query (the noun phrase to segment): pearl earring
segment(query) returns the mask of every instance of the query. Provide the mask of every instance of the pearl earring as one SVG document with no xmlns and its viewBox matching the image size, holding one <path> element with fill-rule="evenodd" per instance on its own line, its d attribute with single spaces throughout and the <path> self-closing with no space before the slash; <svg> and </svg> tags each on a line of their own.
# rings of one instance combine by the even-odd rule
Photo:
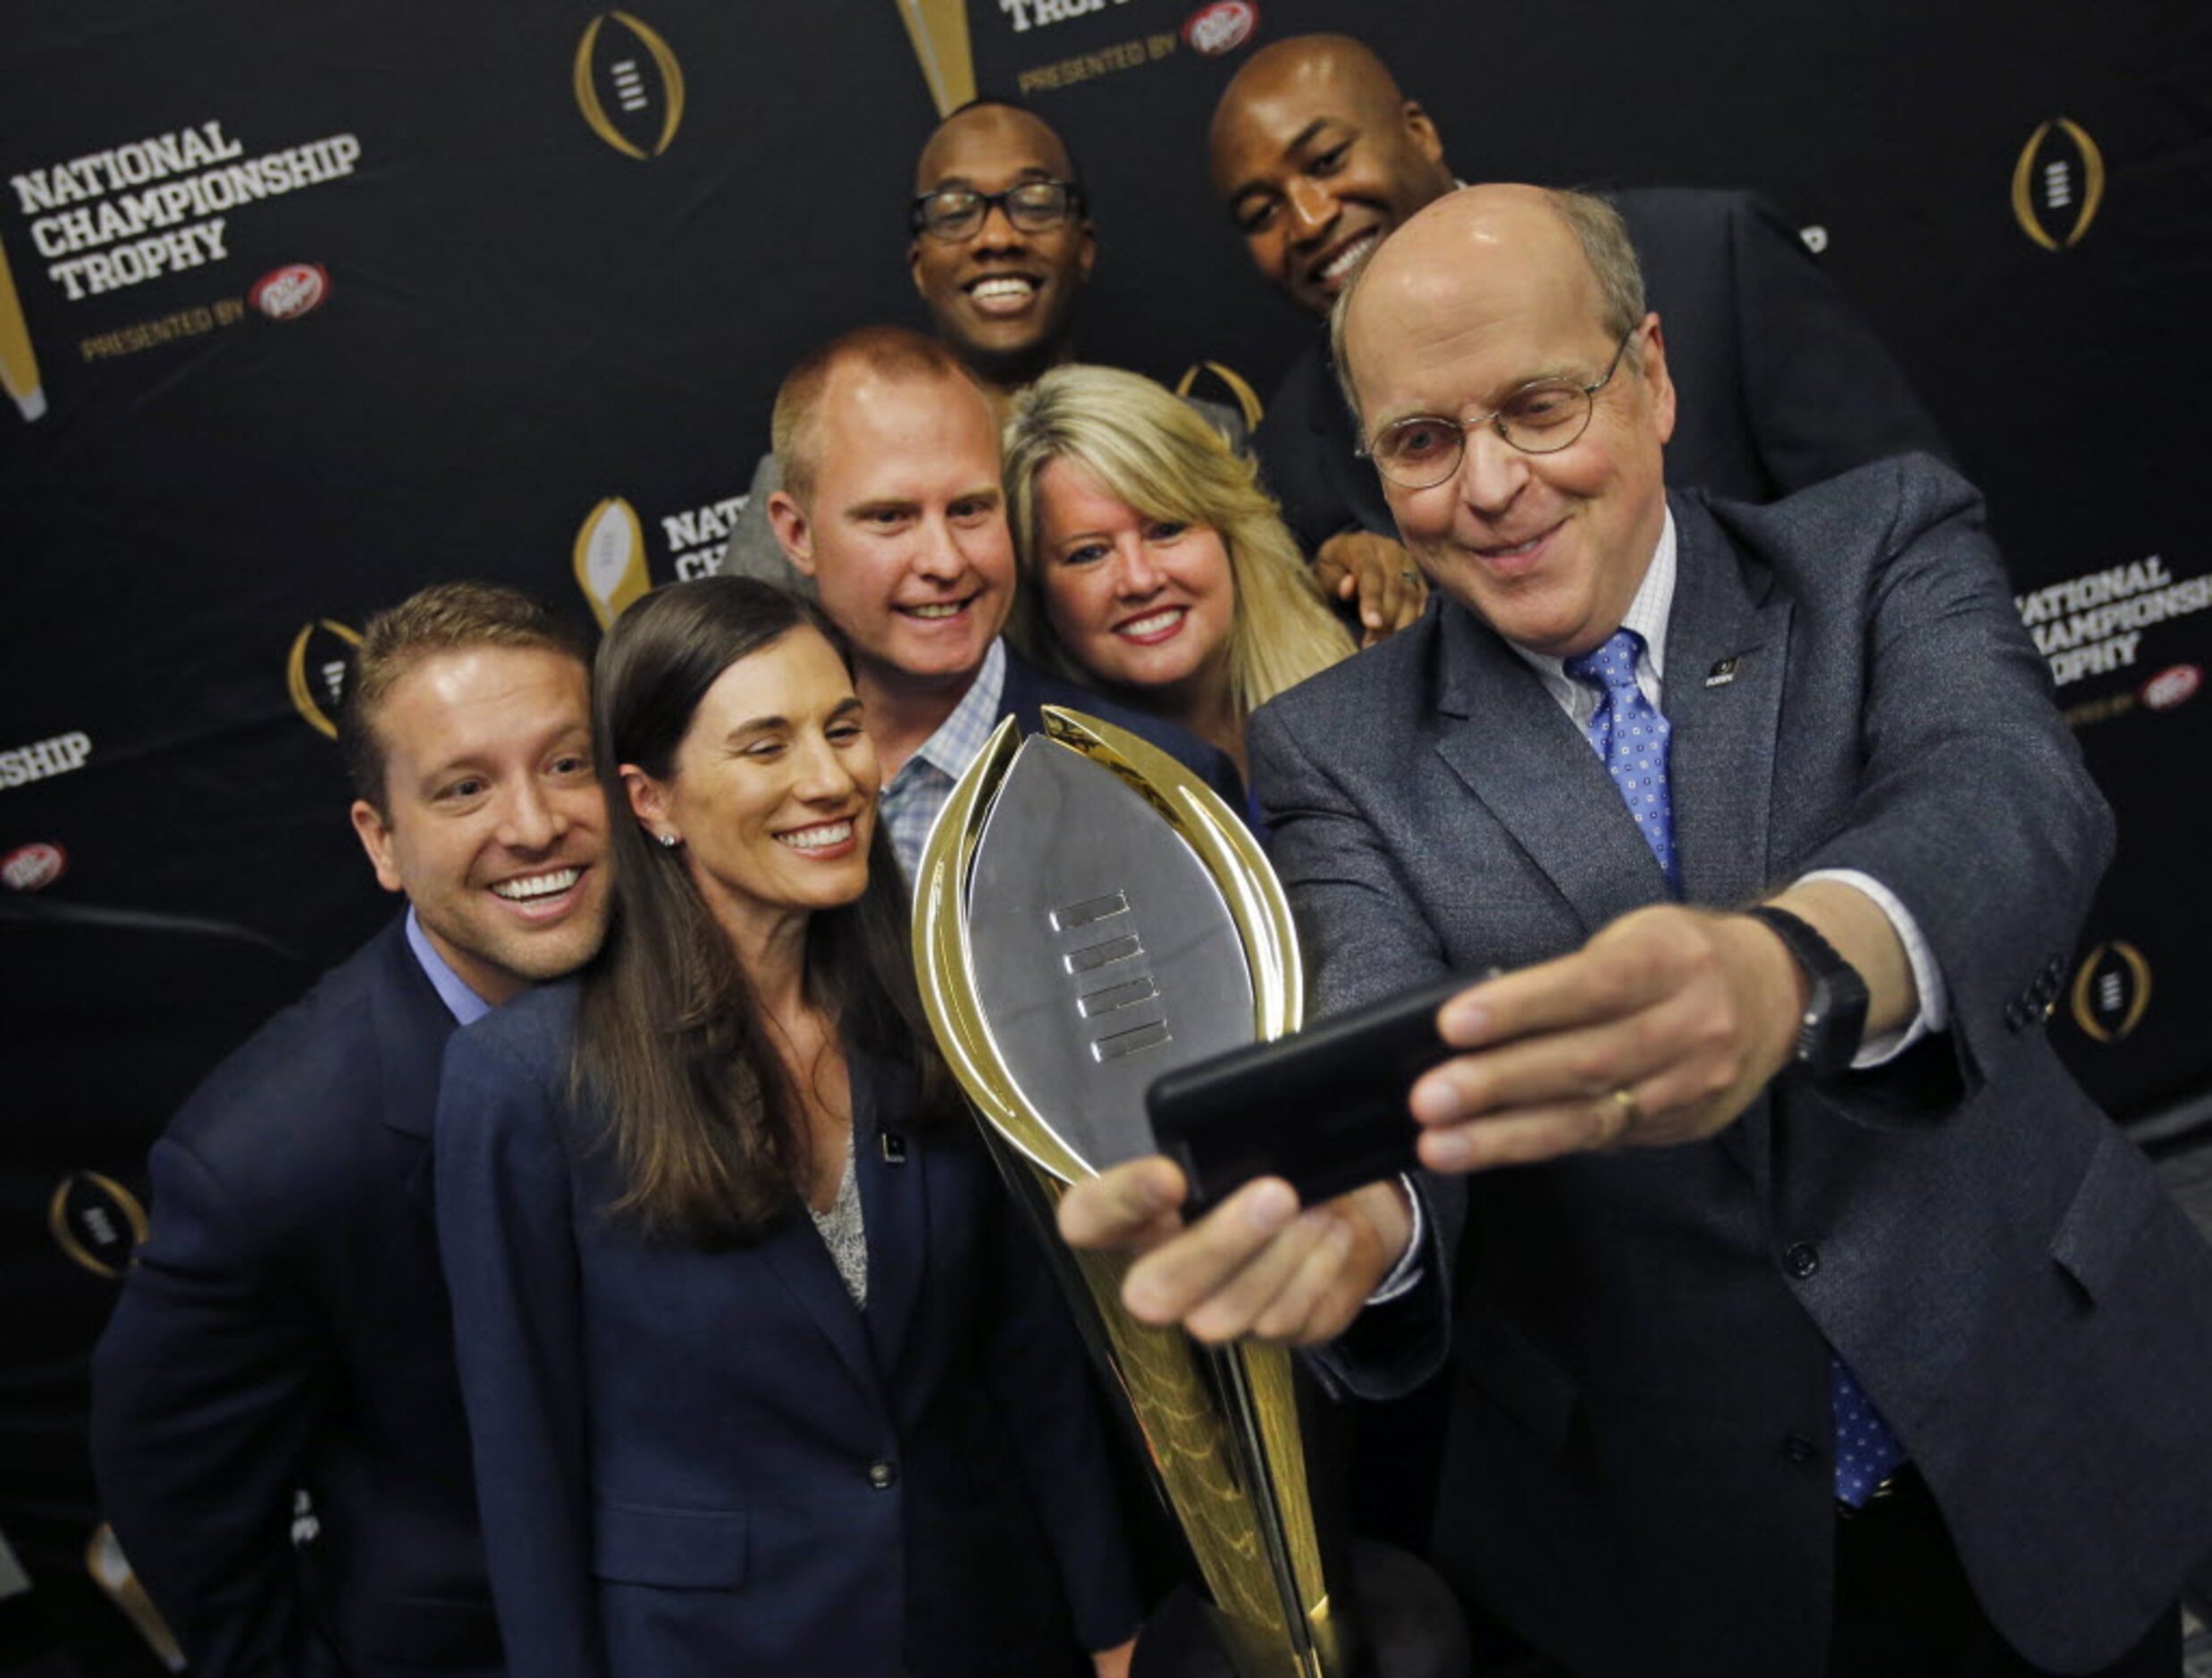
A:
<svg viewBox="0 0 2212 1678">
<path fill-rule="evenodd" d="M 661 846 L 665 848 L 672 849 L 677 846 L 679 842 L 677 835 L 663 832 L 656 835 Z"/>
</svg>

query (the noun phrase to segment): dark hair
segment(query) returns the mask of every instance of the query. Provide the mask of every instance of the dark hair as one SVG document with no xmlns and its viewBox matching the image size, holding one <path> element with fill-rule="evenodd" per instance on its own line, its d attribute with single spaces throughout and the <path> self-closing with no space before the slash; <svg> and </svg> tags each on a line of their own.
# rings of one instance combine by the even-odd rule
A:
<svg viewBox="0 0 2212 1678">
<path fill-rule="evenodd" d="M 719 576 L 671 584 L 645 596 L 621 617 L 601 646 L 594 675 L 593 724 L 595 756 L 610 809 L 611 919 L 601 956 L 585 975 L 571 1076 L 576 1093 L 602 1106 L 623 1188 L 612 1210 L 635 1218 L 649 1234 L 708 1248 L 747 1242 L 795 1206 L 811 1157 L 798 1093 L 770 1035 L 752 982 L 694 884 L 681 850 L 657 845 L 634 818 L 618 769 L 626 762 L 665 781 L 703 696 L 728 667 L 801 630 L 835 636 L 812 607 L 777 586 L 751 579 Z M 854 903 L 812 914 L 807 934 L 805 990 L 847 1045 L 921 1071 L 922 1122 L 952 1110 L 950 1079 L 922 1014 L 909 948 L 909 895 L 881 822 L 871 843 L 868 888 Z"/>
<path fill-rule="evenodd" d="M 428 586 L 369 619 L 353 657 L 337 721 L 339 750 L 357 795 L 388 818 L 385 780 L 387 748 L 374 728 L 374 716 L 398 682 L 427 658 L 480 646 L 548 650 L 588 667 L 592 656 L 579 633 L 537 601 L 513 588 L 482 582 L 455 581 Z"/>
</svg>

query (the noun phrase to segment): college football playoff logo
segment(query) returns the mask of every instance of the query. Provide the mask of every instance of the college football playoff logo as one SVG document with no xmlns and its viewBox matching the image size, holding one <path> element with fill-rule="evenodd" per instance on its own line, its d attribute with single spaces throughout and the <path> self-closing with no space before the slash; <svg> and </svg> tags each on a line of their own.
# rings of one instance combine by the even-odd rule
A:
<svg viewBox="0 0 2212 1678">
<path fill-rule="evenodd" d="M 304 720 L 326 738 L 336 739 L 336 716 L 341 704 L 353 650 L 360 645 L 361 635 L 346 625 L 329 619 L 319 619 L 302 627 L 291 644 L 287 659 L 287 687 L 293 704 Z"/>
<path fill-rule="evenodd" d="M 593 17 L 579 40 L 573 63 L 573 86 L 577 105 L 592 131 L 613 149 L 641 161 L 667 152 L 684 116 L 685 89 L 681 68 L 671 48 L 657 31 L 630 13 L 615 11 Z"/>
<path fill-rule="evenodd" d="M 2013 174 L 2011 198 L 2016 220 L 2029 239 L 2046 250 L 2056 251 L 2074 247 L 2085 237 L 2101 203 L 2105 186 L 2105 167 L 2099 149 L 2086 130 L 2068 118 L 2061 117 L 2040 124 L 2022 148 Z"/>
<path fill-rule="evenodd" d="M 2100 944 L 2091 951 L 2078 970 L 2071 994 L 2072 1011 L 2077 1026 L 2094 1041 L 2109 1045 L 2126 1037 L 2137 1028 L 2148 1009 L 2151 992 L 2151 975 L 2148 961 L 2134 945 L 2114 940 Z"/>
</svg>

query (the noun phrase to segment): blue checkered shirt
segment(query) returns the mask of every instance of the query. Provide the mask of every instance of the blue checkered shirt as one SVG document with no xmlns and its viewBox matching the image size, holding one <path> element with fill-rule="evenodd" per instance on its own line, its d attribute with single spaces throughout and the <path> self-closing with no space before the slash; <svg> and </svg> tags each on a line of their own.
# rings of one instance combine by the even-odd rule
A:
<svg viewBox="0 0 2212 1678">
<path fill-rule="evenodd" d="M 910 881 L 915 877 L 929 834 L 957 781 L 979 754 L 997 723 L 1005 675 L 1006 656 L 1003 640 L 994 640 L 972 684 L 951 714 L 894 775 L 881 794 L 880 814 L 901 866 Z"/>
</svg>

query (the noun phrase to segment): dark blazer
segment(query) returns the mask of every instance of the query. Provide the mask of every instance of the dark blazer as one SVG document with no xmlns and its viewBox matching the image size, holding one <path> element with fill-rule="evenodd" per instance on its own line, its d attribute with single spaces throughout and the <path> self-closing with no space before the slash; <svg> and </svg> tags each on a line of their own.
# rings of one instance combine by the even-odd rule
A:
<svg viewBox="0 0 2212 1678">
<path fill-rule="evenodd" d="M 437 1205 L 498 1614 L 515 1669 L 534 1678 L 728 1678 L 728 1674 L 1047 1674 L 1064 1670 L 1079 1646 L 1112 1647 L 1132 1633 L 1138 1618 L 1081 1353 L 1044 1267 L 966 1120 L 913 1129 L 911 1077 L 854 1055 L 855 1157 L 869 1249 L 869 1306 L 856 1310 L 812 1222 L 796 1212 L 753 1245 L 711 1252 L 647 1241 L 606 1210 L 618 1189 L 596 1112 L 578 1112 L 567 1093 L 577 986 L 567 982 L 526 996 L 452 1043 L 439 1115 Z"/>
<path fill-rule="evenodd" d="M 1451 1283 L 1455 1411 L 1435 1539 L 1438 1563 L 1459 1585 L 1578 1674 L 1818 1674 L 1825 1669 L 1833 1527 L 1828 1348 L 1849 1362 L 1932 1488 L 1976 1592 L 2000 1632 L 2040 1666 L 2075 1672 L 2115 1659 L 2172 1601 L 2212 1536 L 2212 1258 L 2136 1151 L 2065 1074 L 2041 1030 L 2112 835 L 2016 611 L 1969 487 L 1929 460 L 1881 463 L 1765 508 L 1674 496 L 1681 563 L 1664 659 L 1676 833 L 1686 901 L 1733 908 L 1820 867 L 1856 868 L 1895 891 L 1927 936 L 1948 989 L 1950 1026 L 1891 1066 L 1818 1090 L 1784 1079 L 1708 1143 L 1594 1155 L 1435 1184 L 1439 1229 L 1465 1232 L 1433 1274 Z M 1448 970 L 1519 966 L 1567 952 L 1623 912 L 1667 899 L 1666 883 L 1594 752 L 1523 662 L 1463 608 L 1451 605 L 1262 709 L 1250 727 L 1255 768 L 1325 1012 Z M 1383 1397 L 1421 1372 L 1415 1361 L 1348 1371 L 1358 1389 Z"/>
<path fill-rule="evenodd" d="M 153 1151 L 151 1229 L 95 1356 L 92 1447 L 106 1514 L 133 1565 L 202 1678 L 322 1670 L 324 1640 L 351 1674 L 492 1674 L 500 1671 L 426 1182 L 440 1053 L 455 1024 L 394 922 L 220 1066 L 179 1113 Z M 295 1490 L 307 1492 L 312 1513 L 295 1518 Z"/>
<path fill-rule="evenodd" d="M 1123 705 L 1080 685 L 1048 674 L 1024 658 L 1008 641 L 999 717 L 1016 716 L 1025 732 L 1042 730 L 1041 706 L 1048 704 L 1084 712 L 1137 734 L 1187 766 L 1241 816 L 1248 809 L 1242 778 L 1227 755 L 1179 726 Z"/>
<path fill-rule="evenodd" d="M 1606 195 L 1622 214 L 1644 272 L 1648 306 L 1661 312 L 1670 373 L 1678 392 L 1677 430 L 1665 452 L 1668 482 L 1732 499 L 1766 501 L 1876 459 L 1916 450 L 1947 454 L 1944 440 L 1888 354 L 1775 210 L 1749 193 L 1656 188 Z M 1396 529 L 1371 463 L 1352 454 L 1359 440 L 1322 342 L 1315 343 L 1293 364 L 1255 434 L 1255 448 L 1292 531 L 1309 553 L 1325 539 L 1354 526 L 1396 538 Z"/>
</svg>

